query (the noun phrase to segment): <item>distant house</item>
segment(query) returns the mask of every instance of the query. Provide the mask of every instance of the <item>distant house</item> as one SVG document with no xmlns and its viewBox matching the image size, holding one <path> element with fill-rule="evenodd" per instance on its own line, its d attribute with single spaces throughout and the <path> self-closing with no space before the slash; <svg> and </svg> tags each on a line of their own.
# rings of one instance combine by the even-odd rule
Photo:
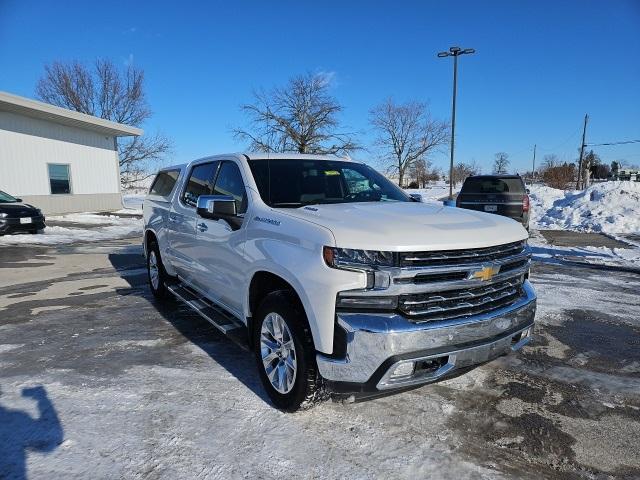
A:
<svg viewBox="0 0 640 480">
<path fill-rule="evenodd" d="M 116 210 L 122 208 L 117 137 L 142 135 L 143 130 L 0 91 L 0 189 L 42 209 L 45 214 L 90 211 Z"/>
<path fill-rule="evenodd" d="M 640 181 L 640 171 L 636 170 L 622 169 L 617 171 L 613 176 L 614 180 L 621 180 Z"/>
</svg>

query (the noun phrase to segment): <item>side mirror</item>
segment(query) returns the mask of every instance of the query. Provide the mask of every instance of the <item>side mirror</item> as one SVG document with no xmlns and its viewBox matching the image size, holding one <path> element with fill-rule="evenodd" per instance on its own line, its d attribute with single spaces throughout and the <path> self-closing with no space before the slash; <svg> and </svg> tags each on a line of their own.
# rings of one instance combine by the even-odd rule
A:
<svg viewBox="0 0 640 480">
<path fill-rule="evenodd" d="M 409 194 L 409 195 L 415 203 L 416 202 L 422 202 L 422 197 L 420 194 L 414 193 Z"/>
<path fill-rule="evenodd" d="M 18 201 L 20 204 L 23 200 L 21 198 L 17 198 L 15 199 L 17 203 Z"/>
<path fill-rule="evenodd" d="M 233 197 L 224 195 L 202 195 L 198 198 L 197 207 L 197 214 L 201 217 L 209 219 L 217 219 L 237 216 L 236 203 Z"/>
</svg>

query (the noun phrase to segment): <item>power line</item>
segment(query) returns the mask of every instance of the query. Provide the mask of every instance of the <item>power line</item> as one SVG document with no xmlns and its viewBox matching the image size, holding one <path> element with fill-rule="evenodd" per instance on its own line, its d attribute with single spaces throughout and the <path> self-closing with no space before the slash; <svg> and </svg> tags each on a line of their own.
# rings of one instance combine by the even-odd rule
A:
<svg viewBox="0 0 640 480">
<path fill-rule="evenodd" d="M 602 143 L 592 143 L 584 144 L 587 146 L 607 146 L 620 145 L 627 144 L 640 143 L 640 140 L 627 140 L 625 141 L 614 142 Z"/>
</svg>

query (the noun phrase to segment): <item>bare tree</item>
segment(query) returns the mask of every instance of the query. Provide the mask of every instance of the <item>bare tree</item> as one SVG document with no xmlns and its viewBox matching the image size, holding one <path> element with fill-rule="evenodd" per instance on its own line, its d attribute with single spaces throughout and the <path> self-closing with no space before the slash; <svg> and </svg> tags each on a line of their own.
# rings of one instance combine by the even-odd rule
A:
<svg viewBox="0 0 640 480">
<path fill-rule="evenodd" d="M 552 188 L 561 189 L 566 189 L 574 180 L 576 172 L 575 164 L 561 163 L 556 154 L 545 155 L 541 170 L 541 174 L 543 182 Z"/>
<path fill-rule="evenodd" d="M 504 152 L 499 152 L 495 154 L 495 158 L 493 166 L 493 174 L 506 174 L 510 163 L 508 159 L 508 154 Z"/>
<path fill-rule="evenodd" d="M 92 67 L 76 61 L 68 63 L 55 62 L 45 66 L 45 72 L 36 86 L 36 96 L 43 101 L 58 106 L 123 124 L 139 127 L 152 116 L 144 91 L 144 72 L 130 64 L 123 69 L 118 69 L 111 60 L 98 59 Z M 170 141 L 162 135 L 156 134 L 151 136 L 118 139 L 121 182 L 124 188 L 151 176 L 151 168 L 171 150 Z"/>
<path fill-rule="evenodd" d="M 550 168 L 556 167 L 560 165 L 560 162 L 556 154 L 549 154 L 544 156 L 542 167 L 543 170 Z"/>
<path fill-rule="evenodd" d="M 429 182 L 437 181 L 441 177 L 441 172 L 437 167 L 433 167 L 430 161 L 424 159 L 420 159 L 415 162 L 410 169 L 409 175 L 414 179 L 418 186 L 418 188 L 425 188 Z"/>
<path fill-rule="evenodd" d="M 473 175 L 477 175 L 481 173 L 481 169 L 474 160 L 471 164 L 459 163 L 454 166 L 453 172 L 452 182 L 455 187 L 458 183 L 462 183 L 468 177 Z"/>
<path fill-rule="evenodd" d="M 329 78 L 325 75 L 308 73 L 290 79 L 285 88 L 275 88 L 269 91 L 254 91 L 254 101 L 241 107 L 250 119 L 250 126 L 246 129 L 238 128 L 233 131 L 236 138 L 249 143 L 252 150 L 274 152 L 295 151 L 301 153 L 337 154 L 348 153 L 359 148 L 348 133 L 339 133 L 340 125 L 338 117 L 343 108 L 329 92 Z"/>
<path fill-rule="evenodd" d="M 405 176 L 409 170 L 416 162 L 427 159 L 430 154 L 446 143 L 449 135 L 449 125 L 445 122 L 433 120 L 427 107 L 424 103 L 412 101 L 402 104 L 396 104 L 391 98 L 371 110 L 370 115 L 370 120 L 377 133 L 375 144 L 382 150 L 382 158 L 389 173 L 397 174 L 399 186 L 403 186 Z"/>
</svg>

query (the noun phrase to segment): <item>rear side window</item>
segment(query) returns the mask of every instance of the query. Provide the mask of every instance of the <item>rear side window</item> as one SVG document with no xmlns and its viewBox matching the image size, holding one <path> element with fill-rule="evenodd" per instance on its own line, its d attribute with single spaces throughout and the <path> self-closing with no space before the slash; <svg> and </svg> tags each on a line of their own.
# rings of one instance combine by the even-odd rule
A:
<svg viewBox="0 0 640 480">
<path fill-rule="evenodd" d="M 191 170 L 191 173 L 182 197 L 183 202 L 194 207 L 197 205 L 198 197 L 201 195 L 211 195 L 213 191 L 214 178 L 219 162 L 212 162 L 198 165 Z"/>
<path fill-rule="evenodd" d="M 247 207 L 245 186 L 241 174 L 237 165 L 232 162 L 223 162 L 217 177 L 214 190 L 214 195 L 227 195 L 233 197 L 236 203 L 236 208 L 238 213 L 245 213 Z"/>
<path fill-rule="evenodd" d="M 155 195 L 163 197 L 169 197 L 177 181 L 180 171 L 178 170 L 170 170 L 166 171 L 159 172 L 151 186 L 149 193 L 151 195 Z"/>
<path fill-rule="evenodd" d="M 523 194 L 525 190 L 522 180 L 519 178 L 468 178 L 464 183 L 461 192 L 468 194 L 481 194 L 486 193 L 491 194 L 512 193 Z"/>
</svg>

